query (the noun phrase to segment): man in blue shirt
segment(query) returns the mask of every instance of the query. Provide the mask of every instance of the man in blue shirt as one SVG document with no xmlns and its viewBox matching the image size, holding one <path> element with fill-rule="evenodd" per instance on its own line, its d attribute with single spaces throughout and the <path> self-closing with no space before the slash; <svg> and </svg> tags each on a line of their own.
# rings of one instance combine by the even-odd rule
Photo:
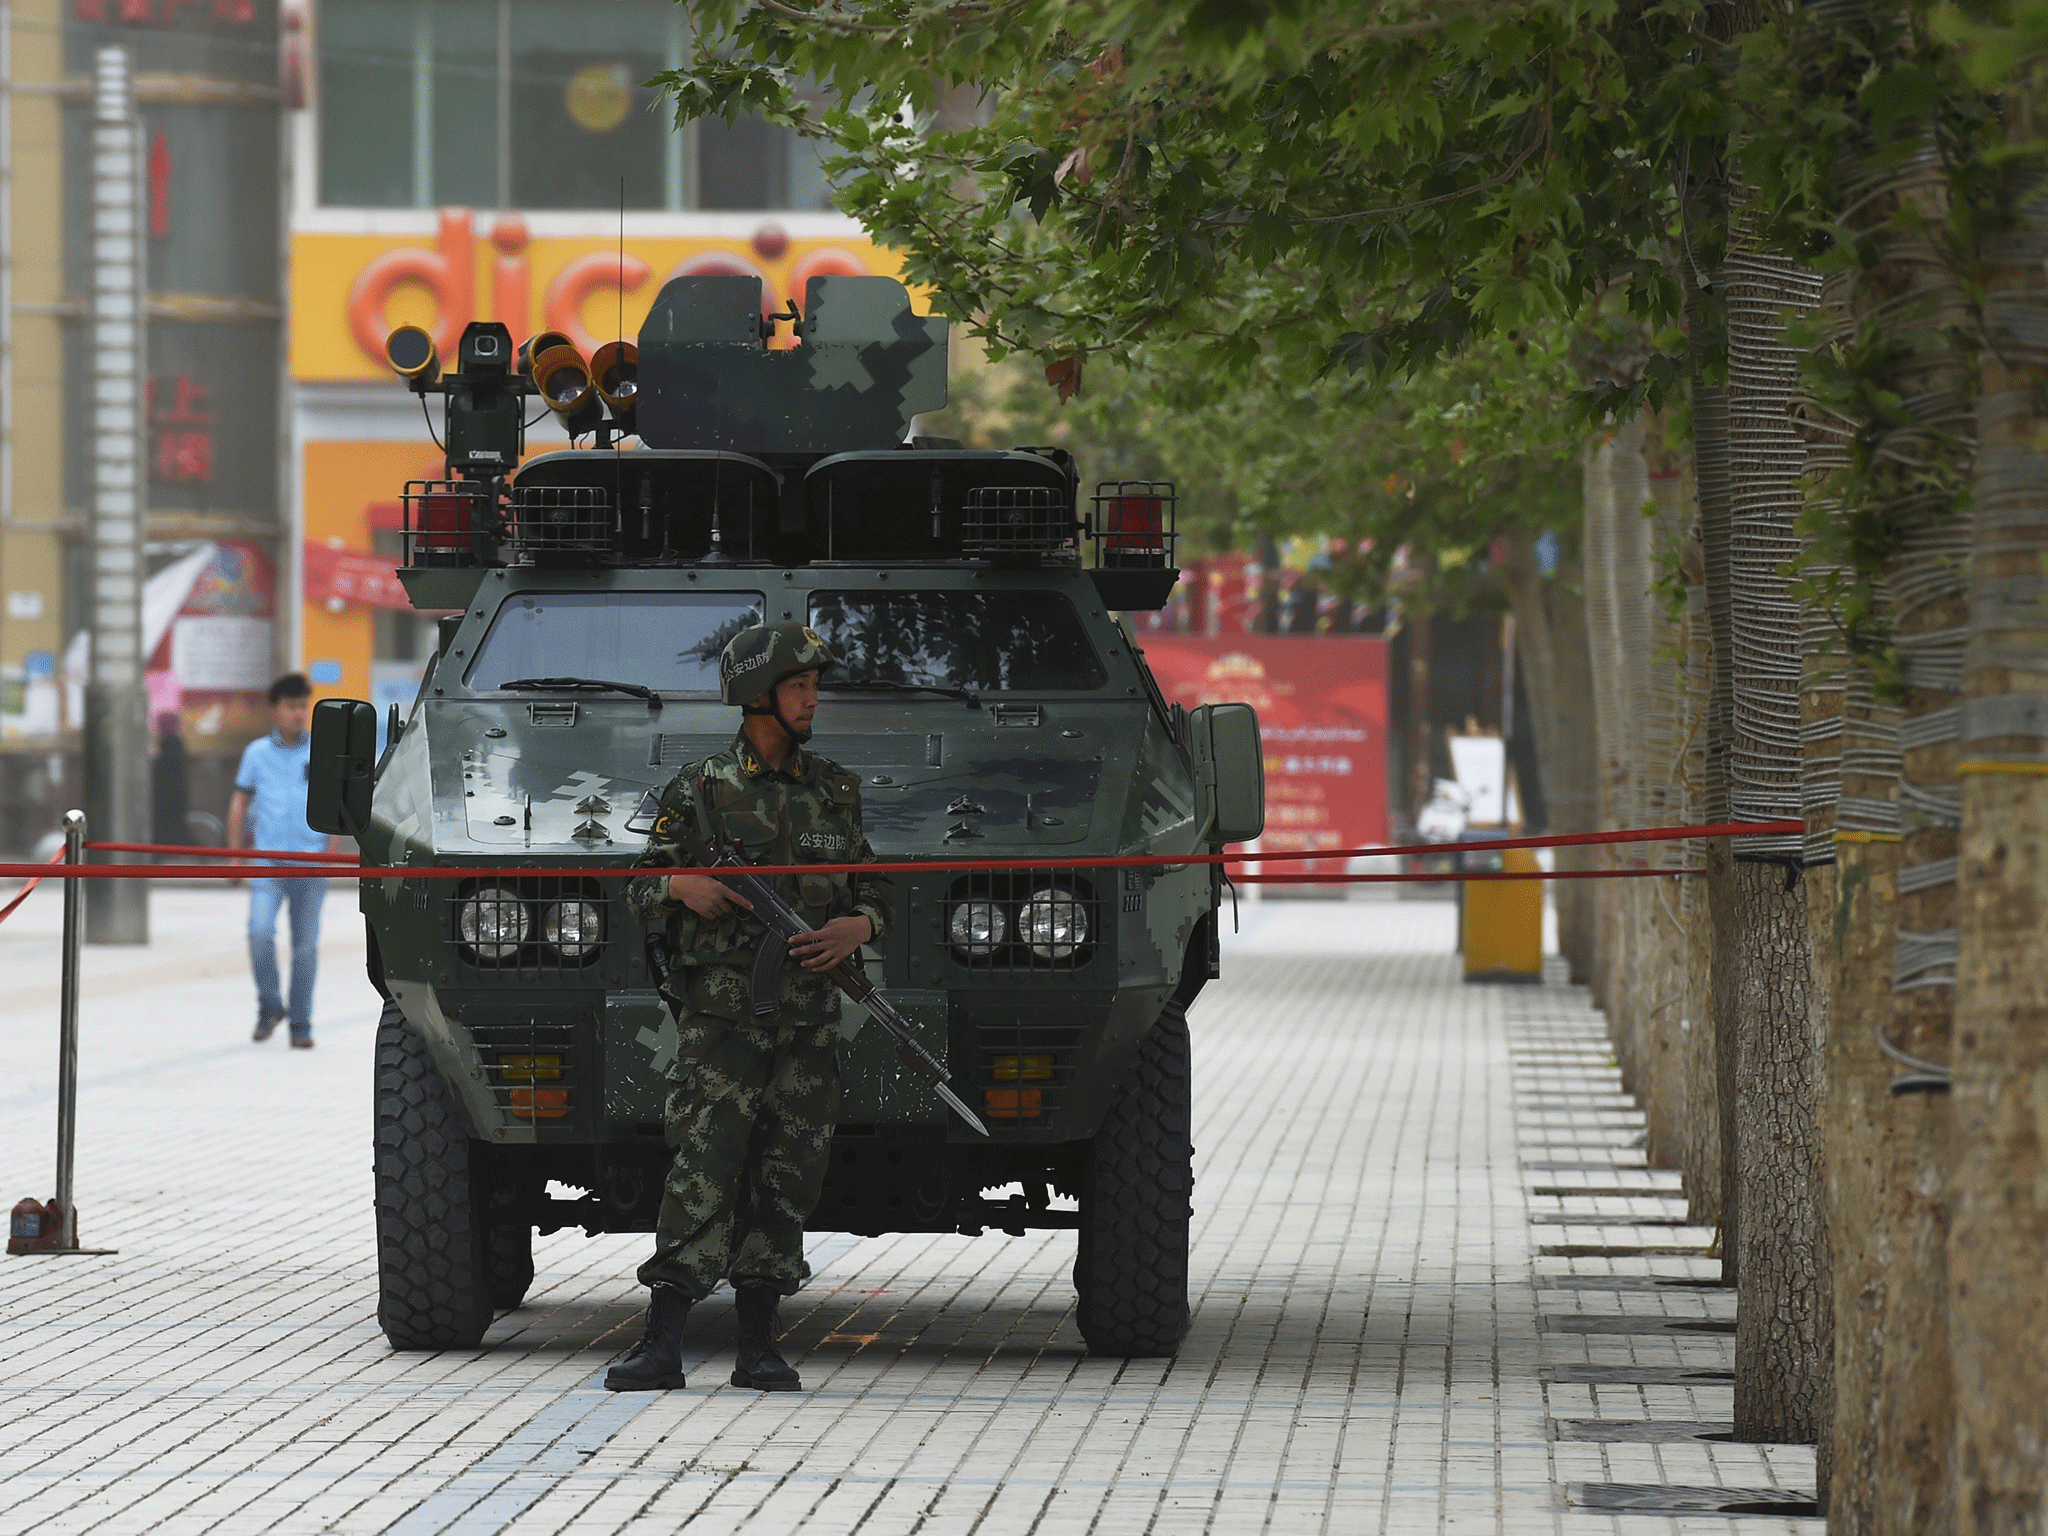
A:
<svg viewBox="0 0 2048 1536">
<path fill-rule="evenodd" d="M 267 693 L 275 728 L 268 736 L 249 743 L 242 756 L 229 809 L 228 846 L 304 853 L 332 848 L 335 841 L 307 825 L 310 687 L 303 674 L 291 673 L 277 679 Z M 248 936 L 258 1004 L 254 1041 L 268 1040 L 280 1020 L 289 1019 L 292 1046 L 312 1048 L 311 1011 L 316 972 L 320 916 L 328 882 L 318 878 L 270 878 L 252 880 Z M 293 961 L 288 1005 L 282 996 L 275 935 L 280 908 L 289 906 Z"/>
</svg>

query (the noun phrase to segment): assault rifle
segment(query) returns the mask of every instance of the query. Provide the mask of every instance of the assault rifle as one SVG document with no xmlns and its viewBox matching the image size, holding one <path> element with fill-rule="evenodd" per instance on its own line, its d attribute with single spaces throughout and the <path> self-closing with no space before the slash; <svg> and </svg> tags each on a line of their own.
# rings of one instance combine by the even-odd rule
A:
<svg viewBox="0 0 2048 1536">
<path fill-rule="evenodd" d="M 759 942 L 750 980 L 752 1014 L 761 1018 L 777 1012 L 779 974 L 792 939 L 814 930 L 767 880 L 750 872 L 747 863 L 732 851 L 718 852 L 696 830 L 678 824 L 672 833 L 676 845 L 696 861 L 702 871 L 745 898 L 767 931 Z M 983 1123 L 950 1087 L 948 1070 L 922 1047 L 907 1020 L 876 990 L 852 955 L 822 973 L 869 1013 L 896 1041 L 899 1059 L 969 1125 L 984 1137 L 990 1134 Z"/>
</svg>

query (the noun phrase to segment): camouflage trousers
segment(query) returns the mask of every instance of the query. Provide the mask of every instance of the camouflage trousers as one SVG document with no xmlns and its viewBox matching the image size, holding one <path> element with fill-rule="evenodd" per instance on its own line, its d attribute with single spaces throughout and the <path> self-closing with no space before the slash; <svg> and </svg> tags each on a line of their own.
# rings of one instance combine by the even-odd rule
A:
<svg viewBox="0 0 2048 1536">
<path fill-rule="evenodd" d="M 683 1011 L 678 1018 L 678 1051 L 666 1108 L 666 1138 L 676 1154 L 658 1212 L 655 1253 L 637 1272 L 642 1285 L 674 1287 L 695 1301 L 706 1297 L 720 1281 L 771 1286 L 784 1296 L 796 1293 L 804 1276 L 803 1229 L 823 1190 L 840 1093 L 836 1024 L 736 1021 Z"/>
</svg>

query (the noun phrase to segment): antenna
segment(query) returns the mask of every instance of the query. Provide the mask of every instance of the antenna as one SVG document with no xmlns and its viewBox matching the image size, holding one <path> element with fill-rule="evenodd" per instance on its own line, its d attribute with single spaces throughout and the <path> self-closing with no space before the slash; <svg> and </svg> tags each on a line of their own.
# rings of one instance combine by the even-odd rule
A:
<svg viewBox="0 0 2048 1536">
<path fill-rule="evenodd" d="M 619 207 L 617 253 L 614 288 L 617 303 L 615 338 L 623 355 L 623 241 L 625 210 L 625 178 L 622 172 L 619 178 Z M 619 520 L 619 533 L 622 549 L 626 522 L 623 500 L 623 474 L 617 412 L 607 403 L 604 409 L 614 417 L 610 443 L 614 456 L 614 502 Z M 643 538 L 650 532 L 648 511 L 643 508 Z"/>
</svg>

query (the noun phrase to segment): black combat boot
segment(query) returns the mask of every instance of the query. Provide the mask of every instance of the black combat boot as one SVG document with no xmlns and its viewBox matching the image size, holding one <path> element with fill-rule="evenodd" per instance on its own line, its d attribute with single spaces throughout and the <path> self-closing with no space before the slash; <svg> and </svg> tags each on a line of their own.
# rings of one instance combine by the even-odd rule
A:
<svg viewBox="0 0 2048 1536">
<path fill-rule="evenodd" d="M 692 1302 L 674 1287 L 658 1286 L 652 1289 L 644 1336 L 634 1349 L 608 1371 L 604 1385 L 611 1391 L 651 1391 L 683 1388 L 686 1384 L 680 1360 L 680 1344 Z"/>
<path fill-rule="evenodd" d="M 801 1388 L 799 1375 L 774 1348 L 779 1330 L 777 1312 L 780 1296 L 772 1287 L 753 1285 L 736 1288 L 736 1309 L 738 1324 L 736 1367 L 731 1377 L 732 1385 L 764 1391 L 793 1391 Z"/>
</svg>

